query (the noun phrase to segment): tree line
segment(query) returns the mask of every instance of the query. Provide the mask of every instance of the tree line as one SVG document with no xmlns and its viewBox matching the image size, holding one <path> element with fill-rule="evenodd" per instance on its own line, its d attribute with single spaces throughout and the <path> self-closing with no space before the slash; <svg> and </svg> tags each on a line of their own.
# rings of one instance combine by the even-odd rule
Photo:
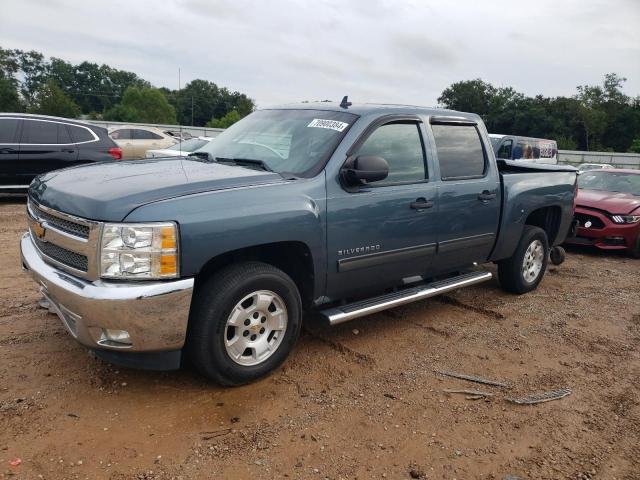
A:
<svg viewBox="0 0 640 480">
<path fill-rule="evenodd" d="M 253 111 L 255 107 L 254 101 L 245 94 L 222 87 L 210 81 L 197 79 L 188 83 L 181 89 L 156 88 L 135 73 L 85 61 L 75 65 L 62 59 L 52 57 L 48 60 L 40 52 L 0 48 L 0 112 L 25 112 L 74 118 L 80 117 L 115 121 L 206 126 L 225 128 Z"/>
<path fill-rule="evenodd" d="M 447 108 L 480 114 L 490 133 L 507 134 L 555 139 L 560 149 L 627 152 L 640 153 L 640 96 L 630 97 L 623 93 L 622 87 L 626 79 L 614 73 L 605 75 L 601 85 L 584 85 L 576 87 L 576 94 L 570 97 L 547 97 L 540 95 L 529 97 L 509 87 L 496 87 L 480 79 L 457 82 L 446 88 L 438 99 L 439 104 Z"/>
<path fill-rule="evenodd" d="M 76 65 L 55 57 L 47 59 L 39 52 L 0 48 L 0 111 L 37 113 L 72 118 L 80 117 L 128 122 L 175 124 L 226 128 L 255 109 L 254 101 L 245 94 L 222 87 L 210 81 L 199 79 L 189 82 L 181 89 L 156 88 L 135 73 L 85 61 Z M 596 150 L 640 153 L 640 96 L 630 97 L 621 90 L 626 79 L 613 72 L 604 76 L 602 85 L 578 85 L 575 95 L 568 97 L 527 96 L 509 87 L 496 87 L 480 79 L 456 82 L 444 90 L 438 100 L 440 105 L 451 109 L 477 113 L 482 117 L 490 132 L 555 139 L 561 149 Z"/>
</svg>

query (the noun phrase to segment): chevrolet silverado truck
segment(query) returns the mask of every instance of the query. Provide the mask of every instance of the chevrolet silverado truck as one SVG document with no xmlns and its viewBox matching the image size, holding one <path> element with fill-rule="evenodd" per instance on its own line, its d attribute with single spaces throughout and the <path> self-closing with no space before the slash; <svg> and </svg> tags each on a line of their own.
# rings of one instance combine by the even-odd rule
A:
<svg viewBox="0 0 640 480">
<path fill-rule="evenodd" d="M 549 247 L 563 243 L 572 223 L 577 174 L 574 168 L 496 160 L 484 122 L 475 114 L 410 106 L 354 105 L 344 99 L 342 103 L 303 104 L 255 111 L 187 158 L 152 159 L 74 167 L 41 175 L 30 186 L 27 203 L 29 230 L 21 239 L 22 262 L 71 335 L 106 361 L 142 368 L 177 369 L 186 358 L 208 378 L 226 385 L 245 384 L 270 372 L 284 361 L 299 336 L 304 312 L 336 324 L 491 279 L 492 273 L 480 269 L 479 264 L 495 262 L 501 287 L 519 295 L 537 288 L 546 270 Z"/>
</svg>

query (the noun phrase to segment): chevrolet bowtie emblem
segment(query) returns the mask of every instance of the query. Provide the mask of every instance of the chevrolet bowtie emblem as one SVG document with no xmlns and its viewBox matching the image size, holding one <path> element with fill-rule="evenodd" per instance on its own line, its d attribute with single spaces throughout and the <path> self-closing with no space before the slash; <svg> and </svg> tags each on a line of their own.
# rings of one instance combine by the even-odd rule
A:
<svg viewBox="0 0 640 480">
<path fill-rule="evenodd" d="M 44 227 L 41 223 L 36 223 L 33 225 L 33 229 L 35 234 L 39 239 L 43 239 L 45 235 L 45 231 L 46 231 Z"/>
</svg>

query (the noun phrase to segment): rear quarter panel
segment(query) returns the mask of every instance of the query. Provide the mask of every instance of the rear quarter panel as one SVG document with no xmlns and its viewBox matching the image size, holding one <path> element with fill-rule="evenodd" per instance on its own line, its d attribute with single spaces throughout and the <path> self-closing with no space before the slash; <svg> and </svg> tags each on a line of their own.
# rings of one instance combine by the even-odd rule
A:
<svg viewBox="0 0 640 480">
<path fill-rule="evenodd" d="M 531 213 L 538 209 L 548 207 L 560 207 L 561 215 L 559 231 L 552 245 L 562 244 L 569 230 L 573 217 L 574 187 L 576 179 L 576 172 L 552 171 L 548 172 L 542 171 L 538 173 L 531 172 L 513 173 L 501 173 L 502 185 L 503 208 L 497 241 L 491 257 L 492 261 L 504 259 L 513 255 L 523 231 L 526 220 Z"/>
</svg>

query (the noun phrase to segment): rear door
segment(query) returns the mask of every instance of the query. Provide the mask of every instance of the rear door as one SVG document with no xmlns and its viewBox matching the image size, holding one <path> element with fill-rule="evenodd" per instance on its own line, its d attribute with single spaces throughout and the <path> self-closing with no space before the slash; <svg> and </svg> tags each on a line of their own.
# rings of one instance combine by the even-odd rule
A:
<svg viewBox="0 0 640 480">
<path fill-rule="evenodd" d="M 141 129 L 133 129 L 133 137 L 134 149 L 136 158 L 145 158 L 147 149 L 148 150 L 164 148 L 170 142 L 166 141 L 163 136 L 147 130 Z"/>
<path fill-rule="evenodd" d="M 71 166 L 76 162 L 78 155 L 78 149 L 72 140 L 66 124 L 55 121 L 24 118 L 20 143 L 19 164 L 20 175 L 28 185 L 34 177 L 43 173 Z"/>
<path fill-rule="evenodd" d="M 18 174 L 19 144 L 19 136 L 22 120 L 14 117 L 0 117 L 0 190 L 7 186 L 26 185 L 22 183 L 23 179 Z"/>
<path fill-rule="evenodd" d="M 431 131 L 433 135 L 440 180 L 438 235 L 438 250 L 434 264 L 434 271 L 448 271 L 469 266 L 474 262 L 483 262 L 487 260 L 494 244 L 498 227 L 500 210 L 499 179 L 496 169 L 491 167 L 486 145 L 482 140 L 478 126 L 473 122 L 456 122 L 440 117 L 431 119 Z"/>
<path fill-rule="evenodd" d="M 133 130 L 128 128 L 123 128 L 111 131 L 109 135 L 116 143 L 122 150 L 122 158 L 126 160 L 126 159 L 130 159 L 137 158 L 136 153 L 133 137 Z"/>
</svg>

